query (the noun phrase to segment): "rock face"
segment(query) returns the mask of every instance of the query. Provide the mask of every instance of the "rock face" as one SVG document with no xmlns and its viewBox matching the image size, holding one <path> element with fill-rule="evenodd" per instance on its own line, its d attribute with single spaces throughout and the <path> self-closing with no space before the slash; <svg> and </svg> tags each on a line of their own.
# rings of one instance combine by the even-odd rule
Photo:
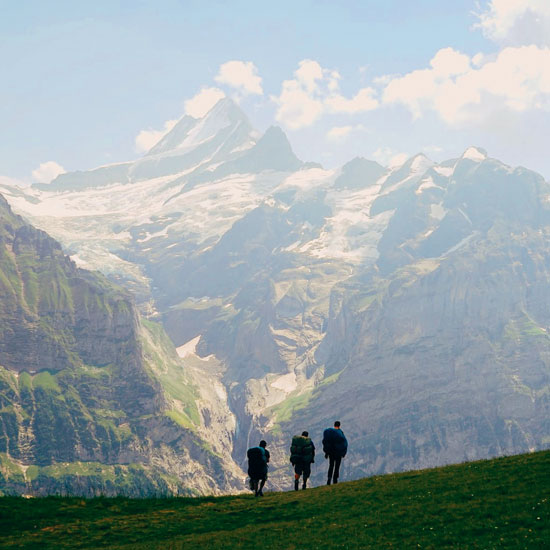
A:
<svg viewBox="0 0 550 550">
<path fill-rule="evenodd" d="M 322 432 L 337 416 L 350 440 L 350 452 L 343 465 L 346 478 L 548 447 L 550 443 L 549 407 L 550 383 L 550 291 L 550 186 L 538 175 L 524 168 L 512 168 L 471 147 L 459 158 L 436 164 L 420 153 L 392 171 L 365 159 L 355 159 L 336 171 L 302 163 L 294 155 L 282 131 L 272 128 L 259 138 L 237 106 L 225 99 L 202 119 L 185 118 L 142 159 L 84 173 L 64 174 L 49 186 L 4 190 L 13 206 L 58 239 L 79 265 L 94 267 L 132 291 L 143 314 L 161 322 L 178 350 L 179 359 L 154 324 L 155 343 L 147 336 L 152 376 L 169 411 L 224 459 L 207 467 L 243 465 L 246 447 L 266 437 L 272 452 L 271 484 L 284 488 L 289 480 L 288 449 L 292 435 L 307 428 L 319 448 Z M 313 478 L 322 482 L 325 467 L 319 458 Z M 115 324 L 114 308 L 104 321 Z M 186 375 L 173 389 L 182 367 Z"/>
<path fill-rule="evenodd" d="M 453 176 L 434 189 L 421 181 L 400 199 L 380 197 L 397 209 L 379 245 L 381 254 L 368 279 L 362 274 L 344 281 L 333 294 L 332 308 L 325 337 L 316 358 L 325 365 L 325 375 L 336 377 L 332 384 L 319 386 L 297 420 L 288 423 L 296 432 L 300 425 L 314 426 L 318 434 L 322 429 L 323 412 L 328 410 L 341 420 L 352 442 L 348 468 L 353 476 L 421 467 L 543 448 L 549 446 L 550 380 L 550 267 L 548 185 L 537 175 L 522 169 L 513 171 L 494 161 L 474 162 L 462 159 L 456 162 Z M 438 221 L 432 217 L 434 203 L 439 206 Z"/>
<path fill-rule="evenodd" d="M 235 465 L 225 463 L 200 435 L 201 421 L 196 405 L 191 375 L 183 372 L 175 352 L 170 356 L 170 342 L 154 324 L 142 325 L 130 295 L 106 280 L 103 276 L 80 269 L 63 253 L 59 244 L 43 232 L 34 228 L 12 213 L 4 198 L 0 196 L 0 445 L 0 493 L 23 492 L 31 494 L 65 493 L 90 495 L 123 493 L 134 495 L 209 492 L 231 489 L 239 472 Z"/>
</svg>

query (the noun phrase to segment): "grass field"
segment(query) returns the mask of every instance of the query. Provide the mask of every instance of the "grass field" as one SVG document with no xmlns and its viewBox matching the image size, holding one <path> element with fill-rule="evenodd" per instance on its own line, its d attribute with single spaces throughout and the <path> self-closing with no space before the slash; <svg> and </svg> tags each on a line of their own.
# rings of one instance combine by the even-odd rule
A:
<svg viewBox="0 0 550 550">
<path fill-rule="evenodd" d="M 81 548 L 194 550 L 201 549 L 375 549 L 395 548 L 410 549 L 550 549 L 550 451 L 537 453 L 464 464 L 429 470 L 373 477 L 329 487 L 320 487 L 297 492 L 271 493 L 257 499 L 250 495 L 220 497 L 151 499 L 100 498 L 90 499 L 50 497 L 39 499 L 8 497 L 0 498 L 0 549 L 72 549 Z"/>
</svg>

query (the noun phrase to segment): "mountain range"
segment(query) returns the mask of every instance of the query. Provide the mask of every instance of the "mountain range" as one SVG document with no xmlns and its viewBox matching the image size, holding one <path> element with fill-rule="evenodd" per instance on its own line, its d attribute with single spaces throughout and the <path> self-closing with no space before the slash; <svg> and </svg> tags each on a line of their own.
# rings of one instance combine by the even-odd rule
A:
<svg viewBox="0 0 550 550">
<path fill-rule="evenodd" d="M 437 164 L 420 153 L 393 170 L 360 157 L 333 171 L 296 158 L 283 131 L 274 127 L 259 135 L 233 100 L 223 99 L 200 120 L 185 116 L 148 153 L 138 160 L 58 176 L 53 182 L 26 187 L 0 186 L 0 192 L 25 222 L 3 207 L 9 227 L 34 225 L 52 236 L 57 260 L 72 274 L 104 289 L 91 332 L 80 318 L 88 310 L 80 286 L 61 292 L 62 285 L 43 284 L 35 292 L 51 309 L 33 309 L 21 292 L 2 313 L 3 340 L 0 357 L 6 380 L 47 377 L 89 379 L 87 369 L 109 369 L 109 388 L 122 391 L 100 407 L 87 406 L 92 423 L 99 422 L 99 408 L 110 418 L 121 409 L 130 421 L 133 445 L 154 449 L 138 455 L 77 453 L 72 442 L 70 460 L 105 465 L 141 463 L 150 475 L 177 476 L 169 490 L 228 491 L 242 488 L 245 449 L 264 437 L 272 448 L 271 484 L 283 488 L 289 479 L 288 448 L 291 436 L 307 428 L 319 448 L 322 429 L 339 418 L 351 444 L 342 471 L 347 478 L 546 448 L 550 443 L 550 185 L 530 169 L 510 167 L 472 146 L 459 157 Z M 31 422 L 25 420 L 22 389 L 5 381 L 0 411 L 6 444 L 0 451 L 12 468 L 49 467 L 65 459 L 37 450 L 27 456 L 13 451 Z M 28 310 L 39 327 L 35 347 L 19 347 Z M 22 289 L 30 277 L 13 267 L 13 245 L 6 244 L 4 278 L 15 272 Z M 114 330 L 114 310 L 109 297 L 129 312 L 121 335 Z M 209 461 L 191 465 L 189 448 L 209 449 Z M 54 269 L 36 252 L 32 271 Z M 106 389 L 86 381 L 87 396 L 94 399 Z M 312 478 L 322 483 L 325 465 L 319 457 Z M 155 453 L 171 449 L 160 470 Z M 75 418 L 76 409 L 66 409 L 67 418 Z M 174 434 L 167 445 L 163 429 Z M 58 383 L 60 397 L 70 391 Z M 62 351 L 52 355 L 53 340 Z M 123 368 L 132 358 L 131 373 Z M 20 430 L 6 431 L 9 422 Z"/>
</svg>

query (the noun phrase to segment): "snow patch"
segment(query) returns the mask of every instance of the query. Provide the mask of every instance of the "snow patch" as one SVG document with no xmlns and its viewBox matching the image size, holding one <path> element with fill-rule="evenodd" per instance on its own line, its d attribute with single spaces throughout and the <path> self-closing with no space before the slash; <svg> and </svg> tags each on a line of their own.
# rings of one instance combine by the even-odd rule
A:
<svg viewBox="0 0 550 550">
<path fill-rule="evenodd" d="M 279 377 L 273 382 L 270 384 L 273 388 L 281 390 L 286 393 L 290 393 L 297 388 L 297 381 L 295 373 L 291 371 L 291 373 L 286 374 Z"/>
<path fill-rule="evenodd" d="M 444 189 L 440 186 L 436 185 L 431 176 L 429 176 L 429 177 L 422 181 L 421 183 L 415 192 L 415 194 L 419 195 L 420 194 L 427 189 L 434 188 L 443 190 Z"/>
<path fill-rule="evenodd" d="M 459 213 L 472 225 L 473 225 L 471 220 L 467 214 L 460 208 L 458 208 Z"/>
<path fill-rule="evenodd" d="M 445 256 L 454 252 L 464 246 L 475 236 L 479 234 L 478 230 L 473 232 L 473 233 L 464 238 L 458 243 L 445 252 L 442 256 Z"/>
<path fill-rule="evenodd" d="M 77 254 L 69 256 L 69 257 L 79 268 L 91 270 L 92 269 L 94 269 L 94 266 L 92 265 L 87 261 L 82 258 Z"/>
<path fill-rule="evenodd" d="M 445 216 L 448 211 L 448 210 L 443 207 L 442 203 L 438 203 L 440 204 L 431 204 L 430 207 L 430 216 L 435 219 L 440 220 L 442 220 Z"/>
<path fill-rule="evenodd" d="M 442 166 L 434 166 L 433 169 L 435 172 L 445 177 L 449 177 L 453 174 L 454 167 Z"/>
<path fill-rule="evenodd" d="M 201 334 L 182 345 L 176 348 L 179 357 L 182 358 L 186 357 L 190 355 L 196 355 L 196 348 L 200 340 Z"/>
<path fill-rule="evenodd" d="M 423 155 L 417 155 L 413 160 L 411 164 L 411 172 L 417 174 L 421 172 L 423 173 L 427 170 L 433 165 L 433 161 Z"/>
<path fill-rule="evenodd" d="M 475 147 L 469 147 L 463 154 L 461 158 L 471 160 L 476 162 L 480 162 L 488 158 L 485 152 Z"/>
<path fill-rule="evenodd" d="M 305 170 L 301 170 L 290 175 L 284 181 L 275 191 L 280 191 L 286 188 L 293 187 L 298 188 L 302 191 L 306 191 L 326 184 L 330 179 L 335 177 L 336 170 L 326 170 L 319 168 L 312 168 Z"/>
<path fill-rule="evenodd" d="M 246 142 L 232 150 L 231 153 L 235 153 L 245 151 L 250 149 L 256 145 L 256 141 L 251 140 L 247 142 Z"/>
</svg>

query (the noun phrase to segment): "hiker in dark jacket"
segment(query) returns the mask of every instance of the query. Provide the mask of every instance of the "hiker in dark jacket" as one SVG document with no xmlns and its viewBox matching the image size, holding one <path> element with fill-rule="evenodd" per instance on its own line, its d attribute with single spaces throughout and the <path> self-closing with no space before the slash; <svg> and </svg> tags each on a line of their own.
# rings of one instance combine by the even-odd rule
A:
<svg viewBox="0 0 550 550">
<path fill-rule="evenodd" d="M 300 475 L 303 475 L 303 480 L 302 489 L 306 490 L 307 481 L 311 473 L 311 465 L 314 461 L 315 451 L 315 447 L 309 436 L 308 431 L 303 431 L 300 436 L 297 435 L 293 437 L 290 449 L 290 461 L 294 467 L 295 474 L 294 489 L 298 491 Z"/>
<path fill-rule="evenodd" d="M 270 458 L 270 454 L 266 447 L 266 441 L 262 440 L 259 444 L 259 446 L 248 449 L 247 456 L 249 465 L 248 468 L 248 474 L 251 480 L 251 487 L 255 493 L 255 497 L 263 496 L 262 490 L 267 479 L 268 465 Z"/>
<path fill-rule="evenodd" d="M 325 457 L 329 459 L 329 465 L 327 485 L 338 483 L 339 472 L 341 461 L 347 452 L 348 442 L 342 430 L 341 430 L 339 421 L 335 421 L 334 426 L 335 427 L 324 430 L 322 444 Z"/>
</svg>

